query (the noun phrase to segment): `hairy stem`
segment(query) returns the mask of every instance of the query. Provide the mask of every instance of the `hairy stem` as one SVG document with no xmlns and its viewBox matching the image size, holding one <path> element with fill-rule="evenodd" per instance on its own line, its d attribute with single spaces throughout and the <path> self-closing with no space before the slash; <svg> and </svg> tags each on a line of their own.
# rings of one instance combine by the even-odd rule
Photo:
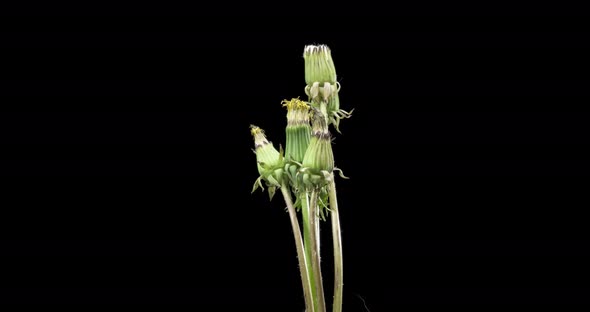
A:
<svg viewBox="0 0 590 312">
<path fill-rule="evenodd" d="M 308 279 L 311 285 L 312 300 L 314 311 L 318 311 L 317 290 L 314 274 L 315 273 L 312 267 L 312 243 L 311 218 L 310 211 L 309 196 L 307 192 L 303 191 L 298 194 L 298 197 L 301 201 L 301 209 L 303 220 L 303 229 L 304 245 L 306 257 L 305 256 L 306 265 L 308 269 Z"/>
<path fill-rule="evenodd" d="M 288 210 L 295 240 L 297 254 L 303 289 L 306 308 L 306 312 L 314 312 L 313 295 L 311 286 L 311 282 L 309 278 L 309 263 L 306 256 L 300 228 L 295 208 L 291 196 L 290 191 L 286 183 L 282 183 L 281 190 Z"/>
<path fill-rule="evenodd" d="M 319 227 L 318 200 L 318 190 L 314 189 L 311 193 L 311 200 L 309 208 L 310 216 L 311 243 L 312 255 L 311 261 L 315 284 L 316 284 L 316 291 L 318 306 L 317 312 L 325 312 L 326 310 L 324 294 L 320 260 Z"/>
<path fill-rule="evenodd" d="M 340 225 L 338 205 L 335 181 L 333 179 L 329 186 L 329 201 L 330 213 L 332 228 L 334 264 L 334 287 L 333 308 L 333 312 L 342 312 L 343 294 L 343 261 L 342 248 L 341 229 Z"/>
</svg>

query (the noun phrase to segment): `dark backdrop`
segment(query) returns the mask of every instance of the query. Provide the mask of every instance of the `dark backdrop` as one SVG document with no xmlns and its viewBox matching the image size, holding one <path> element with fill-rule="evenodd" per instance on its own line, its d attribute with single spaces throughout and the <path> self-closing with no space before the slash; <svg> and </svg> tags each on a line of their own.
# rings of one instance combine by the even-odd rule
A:
<svg viewBox="0 0 590 312">
<path fill-rule="evenodd" d="M 334 146 L 336 164 L 352 179 L 339 181 L 345 260 L 345 310 L 369 311 L 388 311 L 399 305 L 431 303 L 557 303 L 586 301 L 588 249 L 586 217 L 588 160 L 588 50 L 583 22 L 574 18 L 413 16 L 333 17 L 333 26 L 319 27 L 309 18 L 278 15 L 271 17 L 80 17 L 4 19 L 0 126 L 2 191 L 1 300 L 21 302 L 142 303 L 193 303 L 202 308 L 213 305 L 215 310 L 273 305 L 279 311 L 302 311 L 303 303 L 290 224 L 279 196 L 269 203 L 266 194 L 249 192 L 257 175 L 248 126 L 252 123 L 263 127 L 276 145 L 284 141 L 284 113 L 280 100 L 304 95 L 303 46 L 323 42 L 331 47 L 341 85 L 341 107 L 355 110 L 353 118 L 344 121 Z M 331 291 L 330 239 L 325 236 L 323 254 L 328 299 Z"/>
</svg>

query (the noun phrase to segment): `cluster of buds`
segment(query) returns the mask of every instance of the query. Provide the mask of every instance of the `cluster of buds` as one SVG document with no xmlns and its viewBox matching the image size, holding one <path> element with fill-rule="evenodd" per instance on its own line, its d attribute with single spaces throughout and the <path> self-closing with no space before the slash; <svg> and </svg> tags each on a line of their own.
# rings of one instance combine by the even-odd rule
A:
<svg viewBox="0 0 590 312">
<path fill-rule="evenodd" d="M 307 311 L 326 311 L 320 261 L 320 250 L 319 219 L 325 220 L 325 213 L 331 211 L 334 242 L 335 275 L 334 302 L 334 311 L 341 311 L 342 301 L 342 265 L 339 218 L 334 177 L 334 171 L 339 171 L 341 177 L 345 178 L 340 170 L 335 167 L 332 146 L 332 137 L 328 126 L 332 125 L 339 132 L 340 119 L 351 117 L 351 113 L 340 109 L 339 94 L 340 89 L 330 49 L 324 45 L 305 47 L 304 53 L 307 102 L 296 98 L 280 102 L 287 109 L 286 148 L 284 155 L 282 148 L 278 151 L 266 137 L 263 130 L 255 126 L 251 126 L 251 133 L 254 139 L 256 159 L 259 176 L 254 185 L 252 192 L 266 184 L 271 201 L 278 187 L 281 191 L 289 212 L 296 242 Z M 297 219 L 296 208 L 300 208 L 304 220 L 302 237 Z M 292 200 L 292 192 L 297 196 L 294 204 Z"/>
<path fill-rule="evenodd" d="M 310 45 L 305 47 L 304 53 L 305 73 L 306 86 L 305 91 L 313 107 L 320 109 L 324 115 L 328 124 L 333 124 L 339 133 L 339 124 L 341 119 L 350 117 L 352 113 L 340 109 L 339 95 L 340 85 L 337 80 L 335 68 L 330 49 L 324 45 L 314 46 L 316 45 Z"/>
<path fill-rule="evenodd" d="M 251 130 L 255 143 L 255 149 L 260 177 L 256 181 L 253 191 L 262 185 L 263 180 L 268 187 L 271 199 L 277 187 L 281 187 L 284 182 L 288 182 L 294 192 L 307 191 L 314 189 L 321 191 L 333 178 L 333 171 L 338 169 L 334 167 L 334 158 L 331 143 L 331 136 L 328 125 L 332 124 L 338 132 L 340 119 L 350 117 L 350 113 L 340 109 L 338 93 L 341 85 L 336 81 L 336 73 L 330 50 L 326 45 L 306 46 L 304 52 L 305 67 L 306 93 L 309 98 L 309 103 L 296 98 L 285 100 L 281 103 L 287 110 L 286 145 L 285 156 L 282 151 L 277 151 L 267 139 L 262 130 L 254 125 Z"/>
</svg>

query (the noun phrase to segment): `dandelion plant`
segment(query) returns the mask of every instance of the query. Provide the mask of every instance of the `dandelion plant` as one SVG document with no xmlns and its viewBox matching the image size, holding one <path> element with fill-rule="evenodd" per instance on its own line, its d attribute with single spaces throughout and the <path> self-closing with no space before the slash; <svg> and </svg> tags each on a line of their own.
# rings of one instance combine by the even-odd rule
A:
<svg viewBox="0 0 590 312">
<path fill-rule="evenodd" d="M 282 105 L 287 108 L 286 150 L 278 149 L 267 139 L 263 130 L 256 126 L 251 126 L 251 132 L 253 136 L 259 177 L 255 182 L 253 191 L 266 185 L 271 201 L 277 189 L 281 191 L 289 214 L 295 241 L 306 309 L 307 312 L 326 312 L 326 304 L 321 268 L 320 245 L 320 220 L 325 220 L 325 216 L 330 215 L 334 253 L 334 296 L 332 306 L 334 312 L 342 312 L 343 282 L 343 263 L 341 233 L 334 170 L 342 173 L 335 165 L 332 147 L 332 136 L 329 129 L 331 124 L 338 133 L 341 119 L 350 117 L 351 113 L 340 109 L 339 93 L 340 89 L 330 49 L 324 45 L 311 45 L 304 48 L 306 94 L 309 101 L 304 101 L 297 98 L 282 101 Z M 300 227 L 298 211 L 302 219 L 302 227 Z"/>
</svg>

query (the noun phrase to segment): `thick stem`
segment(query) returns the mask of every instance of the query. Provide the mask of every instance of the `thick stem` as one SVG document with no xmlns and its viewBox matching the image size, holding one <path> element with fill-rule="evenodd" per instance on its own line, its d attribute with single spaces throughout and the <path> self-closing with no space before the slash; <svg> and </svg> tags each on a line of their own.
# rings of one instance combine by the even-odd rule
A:
<svg viewBox="0 0 590 312">
<path fill-rule="evenodd" d="M 318 311 L 317 290 L 314 275 L 314 271 L 312 267 L 312 243 L 311 218 L 310 211 L 309 196 L 307 192 L 304 191 L 297 194 L 301 201 L 301 209 L 303 220 L 303 229 L 304 245 L 306 257 L 305 259 L 308 270 L 308 279 L 311 284 L 312 299 L 314 311 Z"/>
<path fill-rule="evenodd" d="M 289 214 L 291 223 L 293 230 L 295 241 L 301 277 L 306 308 L 306 312 L 314 312 L 313 295 L 308 271 L 310 270 L 305 252 L 300 228 L 296 212 L 289 189 L 284 182 L 281 189 Z"/>
<path fill-rule="evenodd" d="M 312 256 L 311 261 L 315 284 L 316 284 L 316 291 L 318 306 L 317 312 L 325 312 L 326 310 L 322 278 L 320 258 L 319 231 L 318 197 L 318 192 L 315 188 L 311 193 L 310 212 L 310 217 L 311 242 Z"/>
<path fill-rule="evenodd" d="M 334 263 L 334 287 L 333 308 L 333 312 L 342 312 L 343 294 L 343 261 L 342 248 L 341 229 L 340 225 L 338 205 L 335 181 L 333 179 L 329 186 L 329 203 L 332 228 Z"/>
</svg>

